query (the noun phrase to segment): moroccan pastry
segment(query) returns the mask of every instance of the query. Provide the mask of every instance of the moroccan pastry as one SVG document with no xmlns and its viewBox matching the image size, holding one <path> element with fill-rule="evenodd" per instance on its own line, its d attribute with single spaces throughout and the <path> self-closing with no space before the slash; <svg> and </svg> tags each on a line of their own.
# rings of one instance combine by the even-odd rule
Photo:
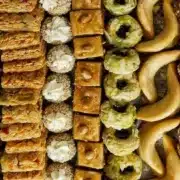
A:
<svg viewBox="0 0 180 180">
<path fill-rule="evenodd" d="M 40 0 L 40 2 L 42 5 L 42 6 L 45 10 L 46 11 L 50 14 L 53 15 L 61 15 L 65 14 L 69 12 L 71 8 L 71 0 L 49 0 L 51 1 L 47 0 Z"/>
<path fill-rule="evenodd" d="M 8 154 L 4 153 L 2 157 L 1 162 L 2 172 L 25 172 L 37 170 L 43 170 L 45 166 L 46 157 L 46 153 L 44 152 L 31 152 L 27 153 L 11 154 Z"/>
<path fill-rule="evenodd" d="M 73 36 L 91 35 L 95 35 L 100 34 L 100 35 L 104 33 L 104 25 L 103 12 L 100 10 L 80 10 L 78 11 L 71 11 L 70 14 L 70 19 L 72 28 L 72 32 Z"/>
<path fill-rule="evenodd" d="M 45 56 L 41 56 L 41 57 L 33 59 L 23 60 L 20 61 L 18 60 L 8 62 L 4 62 L 3 65 L 3 72 L 6 73 L 23 72 L 29 72 L 38 70 L 44 67 L 45 65 Z"/>
<path fill-rule="evenodd" d="M 68 161 L 72 159 L 75 156 L 76 152 L 76 148 L 75 143 L 71 135 L 67 133 L 62 133 L 60 134 L 56 134 L 49 136 L 48 140 L 47 141 L 47 154 L 50 159 L 55 162 L 63 163 Z"/>
<path fill-rule="evenodd" d="M 10 14 L 6 13 L 2 13 L 0 17 L 0 31 L 7 31 L 11 32 L 18 31 L 27 31 L 38 32 L 40 31 L 41 23 L 44 17 L 44 13 L 43 9 L 39 8 L 37 8 L 30 13 L 21 13 L 17 14 L 11 13 Z"/>
<path fill-rule="evenodd" d="M 101 95 L 102 91 L 100 87 L 87 87 L 75 86 L 74 94 L 73 105 L 73 110 L 77 112 L 79 112 L 91 114 L 99 114 L 101 101 Z"/>
<path fill-rule="evenodd" d="M 105 78 L 104 83 L 105 93 L 108 98 L 116 102 L 121 105 L 122 105 L 135 99 L 140 95 L 140 89 L 139 84 L 136 78 L 135 74 L 120 75 L 112 74 L 114 73 L 109 73 Z"/>
<path fill-rule="evenodd" d="M 104 64 L 105 69 L 109 71 L 110 72 L 117 74 L 129 74 L 134 72 L 139 68 L 140 64 L 140 59 L 138 54 L 135 50 L 131 49 L 123 49 L 121 50 L 117 48 L 114 48 L 106 53 L 105 57 Z"/>
<path fill-rule="evenodd" d="M 77 165 L 79 166 L 88 167 L 96 169 L 102 169 L 104 166 L 104 152 L 103 143 L 96 143 L 84 142 L 78 141 L 77 148 L 78 153 L 77 160 Z"/>
<path fill-rule="evenodd" d="M 51 74 L 47 79 L 47 81 L 43 89 L 43 95 L 45 99 L 51 102 L 61 102 L 67 100 L 70 96 L 71 98 L 71 90 L 70 79 L 68 75 L 64 74 Z"/>
<path fill-rule="evenodd" d="M 1 57 L 1 61 L 3 62 L 7 62 L 15 60 L 20 60 L 29 59 L 38 58 L 45 55 L 46 46 L 44 41 L 40 41 L 42 42 L 38 45 L 26 48 L 10 50 L 3 51 Z"/>
<path fill-rule="evenodd" d="M 111 155 L 108 158 L 107 164 L 104 169 L 105 173 L 105 175 L 111 179 L 116 180 L 137 180 L 141 177 L 142 169 L 142 160 L 135 154 L 133 153 L 126 156 L 121 156 L 123 157 Z"/>
<path fill-rule="evenodd" d="M 164 49 L 170 48 L 174 46 L 177 42 L 179 37 L 179 26 L 178 21 L 174 12 L 171 4 L 172 2 L 172 0 L 163 0 L 163 6 L 164 16 L 165 26 L 161 32 L 155 38 L 151 40 L 142 42 L 140 43 L 135 47 L 138 52 L 158 52 Z"/>
<path fill-rule="evenodd" d="M 45 82 L 46 72 L 46 67 L 45 67 L 41 69 L 36 71 L 31 72 L 13 73 L 7 73 L 2 75 L 1 80 L 1 84 L 2 88 L 25 88 L 40 89 L 42 88 Z"/>
<path fill-rule="evenodd" d="M 17 106 L 7 106 L 9 107 L 3 106 L 2 109 L 2 123 L 4 124 L 8 124 L 25 123 L 39 123 L 41 122 L 42 114 L 42 109 L 41 109 L 42 104 L 43 103 L 39 102 L 35 105 L 31 105 Z"/>
<path fill-rule="evenodd" d="M 73 121 L 73 138 L 77 140 L 88 141 L 92 141 L 96 142 L 100 141 L 100 135 L 101 127 L 100 120 L 99 116 L 92 116 L 88 115 L 74 114 Z"/>
<path fill-rule="evenodd" d="M 45 128 L 41 125 L 43 124 L 30 123 L 22 124 L 23 123 L 19 123 L 17 124 L 7 125 L 3 125 L 3 126 L 0 131 L 0 136 L 2 141 L 13 141 L 22 140 L 26 139 L 37 138 L 41 136 L 42 129 Z"/>
<path fill-rule="evenodd" d="M 11 172 L 3 173 L 3 180 L 44 180 L 45 172 L 44 170 L 40 170 L 42 171 L 37 171 L 21 172 Z"/>
<path fill-rule="evenodd" d="M 130 127 L 132 128 L 127 129 L 123 129 L 119 131 L 112 128 L 105 128 L 103 134 L 103 141 L 109 151 L 113 154 L 117 156 L 124 156 L 129 154 L 136 150 L 139 146 L 140 141 L 139 138 L 139 133 L 138 129 L 134 126 Z"/>
<path fill-rule="evenodd" d="M 19 13 L 32 12 L 35 8 L 37 4 L 37 0 L 30 0 L 26 1 L 12 0 L 14 1 L 8 0 L 4 0 L 6 1 L 2 1 L 0 5 L 0 13 Z"/>
<path fill-rule="evenodd" d="M 40 44 L 40 33 L 30 32 L 13 32 L 9 33 L 2 33 L 0 36 L 0 49 L 3 50 L 8 50 L 17 49 L 26 48 L 31 46 L 35 46 L 39 44 Z"/>
<path fill-rule="evenodd" d="M 147 59 L 143 64 L 140 70 L 139 75 L 139 80 L 140 86 L 144 94 L 150 103 L 154 103 L 156 101 L 158 97 L 156 88 L 154 80 L 155 76 L 159 69 L 166 65 L 170 63 L 178 60 L 180 56 L 180 51 L 178 50 L 172 50 L 170 51 L 166 51 L 157 53 L 150 56 Z M 164 59 L 163 61 L 161 60 Z"/>
<path fill-rule="evenodd" d="M 113 128 L 117 130 L 125 129 L 130 128 L 133 124 L 136 118 L 136 107 L 133 105 L 129 104 L 123 107 L 120 107 L 115 104 L 114 106 L 110 101 L 106 101 L 101 105 L 101 109 L 100 118 L 102 123 L 108 128 L 112 127 Z"/>
<path fill-rule="evenodd" d="M 74 57 L 71 49 L 66 45 L 57 45 L 59 46 L 55 46 L 49 50 L 47 57 L 47 65 L 50 69 L 52 71 L 58 73 L 66 73 L 72 70 L 74 66 L 75 62 L 75 57 Z"/>
<path fill-rule="evenodd" d="M 90 170 L 76 169 L 75 171 L 74 180 L 86 179 L 90 178 L 89 179 L 97 180 L 101 180 L 102 176 L 102 174 L 98 172 Z"/>
<path fill-rule="evenodd" d="M 75 10 L 90 9 L 101 9 L 101 0 L 96 0 L 90 1 L 92 0 L 88 1 L 90 0 L 82 0 L 84 1 L 80 0 L 72 0 L 72 9 Z"/>
<path fill-rule="evenodd" d="M 55 17 L 48 17 L 44 22 L 42 26 L 42 34 L 43 38 L 47 43 L 54 44 L 58 44 L 65 43 L 69 42 L 72 38 L 72 35 L 71 28 L 68 21 L 65 17 L 53 16 Z"/>
<path fill-rule="evenodd" d="M 54 163 L 50 164 L 47 168 L 46 172 L 46 176 L 45 180 L 53 180 L 62 179 L 69 180 L 73 180 L 74 173 L 73 171 L 73 167 L 70 165 L 66 163 L 61 163 L 63 164 L 57 163 Z"/>
<path fill-rule="evenodd" d="M 65 104 L 63 101 L 62 103 L 56 104 L 51 104 L 46 107 L 43 113 L 43 122 L 46 128 L 50 131 L 55 133 L 59 133 L 67 131 L 71 129 L 72 127 L 72 120 L 73 116 L 72 109 L 70 106 L 71 105 Z"/>
<path fill-rule="evenodd" d="M 151 122 L 154 121 L 158 121 L 166 118 L 174 114 L 176 114 L 180 107 L 180 86 L 177 75 L 176 70 L 176 65 L 172 63 L 168 65 L 167 76 L 167 80 L 168 90 L 165 96 L 160 100 L 155 103 L 147 105 L 143 107 L 141 107 L 137 113 L 137 118 L 142 120 Z"/>
<path fill-rule="evenodd" d="M 0 94 L 0 105 L 5 106 L 9 106 L 26 105 L 31 104 L 33 105 L 37 104 L 40 98 L 40 94 L 41 90 L 39 89 L 29 89 L 25 88 L 27 89 L 1 89 Z"/>
<path fill-rule="evenodd" d="M 76 86 L 99 86 L 101 85 L 102 69 L 102 63 L 100 62 L 92 62 L 88 61 L 84 62 L 79 62 L 79 60 L 76 64 L 75 73 L 75 82 L 74 82 Z"/>
<path fill-rule="evenodd" d="M 109 21 L 107 31 L 107 38 L 109 39 L 110 43 L 120 48 L 129 48 L 135 46 L 141 39 L 143 35 L 143 33 L 141 27 L 137 21 L 132 17 L 129 15 L 125 15 L 123 16 L 115 17 Z"/>
<path fill-rule="evenodd" d="M 94 36 L 90 37 L 78 37 L 73 39 L 74 49 L 74 55 L 76 59 L 84 59 L 89 58 L 102 57 L 104 54 L 102 38 L 101 36 Z"/>
<path fill-rule="evenodd" d="M 140 156 L 154 171 L 157 175 L 162 176 L 164 173 L 164 167 L 162 162 L 156 150 L 155 145 L 156 141 L 160 139 L 163 135 L 165 133 L 177 127 L 180 123 L 180 118 L 175 118 L 171 119 L 163 120 L 162 121 L 150 123 L 145 124 L 140 130 L 140 143 L 139 150 Z"/>
<path fill-rule="evenodd" d="M 104 1 L 104 5 L 107 10 L 110 11 L 111 14 L 119 16 L 119 15 L 123 15 L 128 14 L 135 8 L 137 4 L 137 0 L 127 0 L 123 1 L 115 0 L 116 1 L 112 0 L 102 0 Z"/>
</svg>

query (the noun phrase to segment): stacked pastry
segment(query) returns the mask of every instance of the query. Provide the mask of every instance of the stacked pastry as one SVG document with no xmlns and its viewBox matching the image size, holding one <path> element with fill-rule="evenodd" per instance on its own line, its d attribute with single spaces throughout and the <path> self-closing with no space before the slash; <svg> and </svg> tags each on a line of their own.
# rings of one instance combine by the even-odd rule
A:
<svg viewBox="0 0 180 180">
<path fill-rule="evenodd" d="M 76 141 L 77 139 L 77 149 L 78 153 L 77 158 L 77 166 L 85 167 L 94 169 L 99 170 L 104 167 L 104 151 L 103 144 L 100 137 L 100 118 L 99 116 L 101 100 L 101 95 L 102 91 L 101 87 L 102 65 L 101 58 L 103 57 L 104 53 L 102 41 L 102 36 L 104 32 L 104 24 L 103 13 L 101 7 L 101 0 L 88 1 L 74 0 L 72 2 L 72 7 L 73 11 L 71 11 L 70 16 L 71 23 L 72 29 L 72 33 L 74 37 L 73 41 L 74 47 L 74 54 L 77 61 L 75 69 L 75 75 L 73 103 L 74 119 L 73 132 L 73 136 Z M 85 179 L 95 179 L 100 180 L 102 176 L 100 172 L 91 170 L 87 170 L 76 167 L 74 180 Z"/>
<path fill-rule="evenodd" d="M 74 160 L 73 159 L 76 154 L 76 148 L 75 143 L 72 136 L 71 130 L 73 125 L 72 121 L 73 115 L 70 99 L 72 94 L 71 82 L 69 74 L 74 67 L 75 59 L 71 49 L 68 44 L 72 39 L 72 34 L 71 27 L 65 14 L 69 12 L 71 8 L 71 0 L 45 0 L 41 2 L 43 8 L 51 15 L 46 18 L 43 24 L 41 32 L 44 40 L 50 45 L 49 51 L 47 55 L 47 66 L 51 69 L 45 85 L 43 89 L 43 95 L 45 99 L 48 103 L 44 110 L 43 115 L 43 122 L 45 126 L 49 131 L 49 136 L 47 142 L 47 155 L 50 161 L 46 171 L 46 179 L 50 180 L 59 179 L 64 179 L 73 180 L 74 172 L 73 168 L 68 161 Z"/>
<path fill-rule="evenodd" d="M 0 97 L 0 105 L 2 105 L 2 123 L 0 133 L 1 140 L 6 142 L 5 151 L 2 157 L 1 162 L 3 177 L 4 180 L 25 180 L 29 179 L 40 180 L 44 178 L 44 171 L 46 160 L 45 145 L 46 147 L 46 132 L 41 122 L 42 112 L 42 104 L 40 94 L 42 88 L 44 84 L 46 72 L 45 61 L 45 44 L 40 36 L 40 30 L 41 22 L 43 19 L 44 13 L 42 9 L 37 7 L 37 0 L 31 0 L 23 2 L 17 0 L 12 1 L 3 1 L 0 5 L 0 31 L 2 31 L 0 36 L 1 62 L 2 66 L 1 85 L 2 87 Z"/>
</svg>

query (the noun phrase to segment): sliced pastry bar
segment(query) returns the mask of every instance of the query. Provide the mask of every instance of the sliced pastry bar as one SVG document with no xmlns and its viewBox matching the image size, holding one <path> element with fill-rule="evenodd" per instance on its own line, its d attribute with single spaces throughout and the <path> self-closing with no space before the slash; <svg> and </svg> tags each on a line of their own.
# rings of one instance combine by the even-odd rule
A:
<svg viewBox="0 0 180 180">
<path fill-rule="evenodd" d="M 80 37 L 74 38 L 73 42 L 74 44 L 74 54 L 76 59 L 84 59 L 89 58 L 102 57 L 104 54 L 102 38 L 101 36 L 94 36 L 92 37 Z"/>
<path fill-rule="evenodd" d="M 2 123 L 4 124 L 8 124 L 25 123 L 40 123 L 42 118 L 42 103 L 41 101 L 36 104 L 37 105 L 33 105 L 15 106 L 3 106 L 2 109 Z"/>
<path fill-rule="evenodd" d="M 37 45 L 40 44 L 40 33 L 30 32 L 13 32 L 9 33 L 2 33 L 0 36 L 0 49 L 3 50 L 19 49 Z"/>
<path fill-rule="evenodd" d="M 12 13 L 21 13 L 30 12 L 34 10 L 37 4 L 37 0 L 29 0 L 25 1 L 21 0 L 23 1 L 19 0 L 5 0 L 1 2 L 0 5 L 0 13 L 5 13 L 3 12 Z"/>
<path fill-rule="evenodd" d="M 45 67 L 41 69 L 36 71 L 30 72 L 15 73 L 11 73 L 3 74 L 2 78 L 1 79 L 1 86 L 4 88 L 25 88 L 40 89 L 42 88 L 45 82 L 46 71 L 47 71 L 46 67 Z"/>
<path fill-rule="evenodd" d="M 23 72 L 29 72 L 38 70 L 44 67 L 45 65 L 45 56 L 41 56 L 41 57 L 33 59 L 24 59 L 20 61 L 18 60 L 6 62 L 3 63 L 3 72 L 6 73 Z"/>
<path fill-rule="evenodd" d="M 32 123 L 21 124 L 19 123 L 20 124 L 5 125 L 0 129 L 0 137 L 2 141 L 15 141 L 22 140 L 26 139 L 37 138 L 41 136 L 41 133 L 44 127 L 43 126 L 40 122 L 40 124 Z"/>
<path fill-rule="evenodd" d="M 0 17 L 0 31 L 14 32 L 15 31 L 27 31 L 38 32 L 40 31 L 41 23 L 44 17 L 44 10 L 41 8 L 37 8 L 30 13 L 21 13 L 17 14 L 11 13 L 2 13 Z"/>
<path fill-rule="evenodd" d="M 2 62 L 6 62 L 16 60 L 20 60 L 29 59 L 38 58 L 45 55 L 46 47 L 45 42 L 42 40 L 40 44 L 38 45 L 26 48 L 19 49 L 15 50 L 7 50 L 2 52 L 1 59 Z"/>
<path fill-rule="evenodd" d="M 99 114 L 100 109 L 101 97 L 101 88 L 95 87 L 86 87 L 76 86 L 75 89 L 74 93 L 73 110 L 77 112 L 87 113 L 90 114 Z"/>
<path fill-rule="evenodd" d="M 6 143 L 5 149 L 6 153 L 10 154 L 17 153 L 33 152 L 38 151 L 46 151 L 46 145 L 47 131 L 42 131 L 41 136 L 42 137 L 25 140 L 17 141 L 10 141 Z"/>
<path fill-rule="evenodd" d="M 1 89 L 0 94 L 0 105 L 5 106 L 11 106 L 24 105 L 33 104 L 33 105 L 37 104 L 40 98 L 40 94 L 41 90 L 39 89 L 30 89 L 24 88 L 26 89 Z"/>
<path fill-rule="evenodd" d="M 91 35 L 102 34 L 104 33 L 104 23 L 103 12 L 100 10 L 80 10 L 78 11 L 71 11 L 70 13 L 70 17 L 72 29 L 72 32 L 73 36 Z"/>
<path fill-rule="evenodd" d="M 46 153 L 44 152 L 30 152 L 28 153 L 10 154 L 8 154 L 4 153 L 1 159 L 1 162 L 2 172 L 22 172 L 43 170 L 45 168 L 46 158 Z"/>
<path fill-rule="evenodd" d="M 3 174 L 3 180 L 44 180 L 45 176 L 45 171 L 43 170 L 39 170 L 41 171 L 36 171 L 20 172 L 8 172 Z"/>
<path fill-rule="evenodd" d="M 89 9 L 101 9 L 102 0 L 96 0 L 90 1 L 92 0 L 88 1 L 90 0 L 83 0 L 85 1 L 79 0 L 72 0 L 72 9 L 75 10 L 79 10 L 86 9 L 84 10 Z"/>
</svg>

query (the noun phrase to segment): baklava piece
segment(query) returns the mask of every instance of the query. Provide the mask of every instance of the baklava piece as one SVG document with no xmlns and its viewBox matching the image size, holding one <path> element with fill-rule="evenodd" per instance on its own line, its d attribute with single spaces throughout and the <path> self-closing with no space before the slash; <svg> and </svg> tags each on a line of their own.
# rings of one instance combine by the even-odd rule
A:
<svg viewBox="0 0 180 180">
<path fill-rule="evenodd" d="M 91 179 L 92 180 L 101 180 L 102 178 L 102 174 L 100 172 L 92 171 L 93 170 L 88 170 L 76 169 L 75 172 L 74 180 L 83 180 L 87 179 L 87 180 Z"/>
<path fill-rule="evenodd" d="M 101 88 L 91 87 L 86 87 L 76 86 L 75 89 L 74 93 L 74 97 L 73 110 L 77 112 L 87 113 L 92 114 L 99 114 L 100 109 L 101 97 Z"/>
<path fill-rule="evenodd" d="M 103 0 L 72 0 L 72 9 L 75 10 L 90 9 L 101 9 L 101 1 Z"/>
<path fill-rule="evenodd" d="M 44 152 L 30 152 L 28 153 L 12 154 L 8 154 L 4 153 L 1 159 L 1 162 L 2 172 L 22 172 L 43 170 L 45 167 L 46 157 L 46 153 Z"/>
<path fill-rule="evenodd" d="M 77 62 L 76 66 L 75 75 L 75 85 L 80 86 L 100 86 L 101 84 L 102 68 L 102 63 L 98 62 Z"/>
<path fill-rule="evenodd" d="M 38 32 L 40 31 L 41 23 L 44 17 L 44 12 L 42 8 L 37 8 L 30 13 L 21 13 L 17 14 L 11 13 L 10 14 L 6 13 L 2 13 L 0 17 L 0 31 L 7 31 L 11 32 L 18 31 L 27 31 Z"/>
<path fill-rule="evenodd" d="M 102 169 L 104 166 L 104 152 L 103 143 L 98 143 L 80 142 L 79 140 L 77 147 L 78 151 L 77 164 L 78 166 L 82 166 L 97 169 Z"/>
<path fill-rule="evenodd" d="M 104 54 L 103 46 L 102 41 L 102 37 L 100 36 L 94 36 L 92 37 L 86 37 L 74 38 L 73 42 L 74 44 L 74 54 L 76 59 L 84 59 L 89 58 L 102 57 Z"/>
<path fill-rule="evenodd" d="M 100 119 L 97 115 L 96 117 L 94 116 L 85 115 L 75 114 L 74 117 L 74 126 L 73 124 L 74 130 L 73 128 L 74 139 L 78 140 L 87 141 L 91 141 L 98 142 L 100 139 Z"/>
<path fill-rule="evenodd" d="M 40 44 L 38 45 L 26 48 L 11 50 L 7 50 L 2 52 L 1 59 L 2 62 L 7 62 L 15 60 L 19 60 L 30 59 L 38 58 L 45 55 L 46 50 L 46 46 L 44 41 L 42 40 Z"/>
<path fill-rule="evenodd" d="M 2 33 L 0 36 L 0 49 L 3 50 L 19 49 L 37 45 L 40 44 L 40 33 L 30 32 L 14 32 L 10 33 Z"/>
<path fill-rule="evenodd" d="M 71 11 L 70 13 L 70 17 L 72 29 L 73 36 L 91 35 L 102 34 L 104 33 L 104 27 L 103 12 L 100 10 L 81 10 L 77 11 Z"/>
</svg>

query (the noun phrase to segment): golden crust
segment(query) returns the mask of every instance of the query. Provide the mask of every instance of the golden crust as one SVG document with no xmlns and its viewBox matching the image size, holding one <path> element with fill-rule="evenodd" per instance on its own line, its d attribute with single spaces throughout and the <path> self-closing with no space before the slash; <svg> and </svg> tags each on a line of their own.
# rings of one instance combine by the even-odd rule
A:
<svg viewBox="0 0 180 180">
<path fill-rule="evenodd" d="M 80 0 L 72 0 L 72 9 L 75 10 L 90 9 L 101 9 L 101 2 L 102 4 L 101 0 L 92 0 L 94 1 L 88 0 L 82 0 L 84 1 Z"/>
</svg>

